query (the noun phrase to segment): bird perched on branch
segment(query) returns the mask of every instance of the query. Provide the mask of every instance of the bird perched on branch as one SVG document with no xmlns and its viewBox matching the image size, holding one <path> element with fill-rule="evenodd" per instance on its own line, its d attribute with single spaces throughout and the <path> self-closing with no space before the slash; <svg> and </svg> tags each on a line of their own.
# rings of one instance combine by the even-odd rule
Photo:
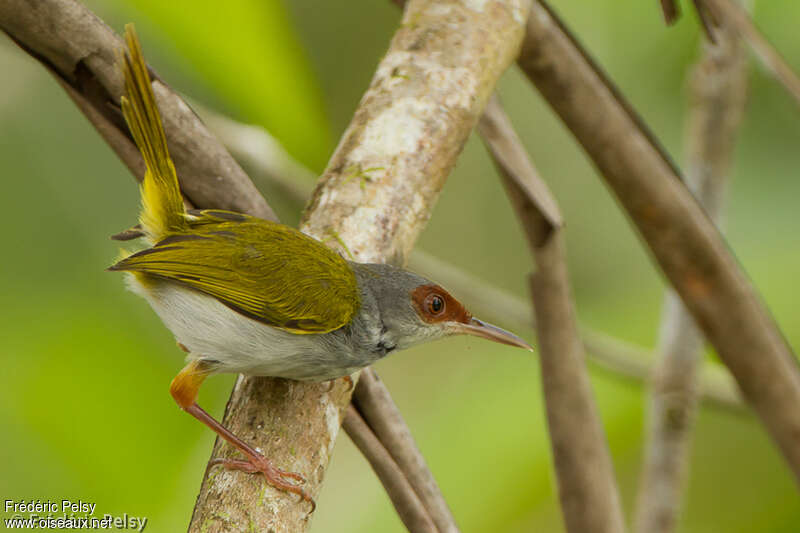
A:
<svg viewBox="0 0 800 533">
<path fill-rule="evenodd" d="M 126 25 L 127 51 L 121 58 L 126 91 L 121 100 L 123 114 L 147 167 L 141 189 L 140 234 L 150 246 L 117 262 L 109 270 L 127 272 L 130 288 L 147 300 L 187 353 L 188 363 L 172 382 L 170 392 L 180 407 L 212 429 L 241 452 L 247 460 L 220 460 L 225 467 L 263 473 L 270 484 L 314 502 L 301 487 L 303 476 L 275 468 L 269 460 L 226 429 L 195 403 L 199 387 L 208 375 L 224 372 L 317 381 L 344 377 L 395 351 L 454 334 L 468 334 L 527 349 L 532 347 L 514 335 L 475 318 L 441 286 L 410 272 L 385 264 L 363 264 L 347 261 L 318 241 L 290 227 L 238 213 L 211 209 L 186 211 L 140 46 L 132 25 Z"/>
</svg>

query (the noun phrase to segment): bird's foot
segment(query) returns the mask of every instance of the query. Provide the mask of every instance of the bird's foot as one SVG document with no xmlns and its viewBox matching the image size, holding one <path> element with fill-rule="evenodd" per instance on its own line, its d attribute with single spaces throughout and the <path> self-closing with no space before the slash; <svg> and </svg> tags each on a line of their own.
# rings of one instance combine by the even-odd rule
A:
<svg viewBox="0 0 800 533">
<path fill-rule="evenodd" d="M 270 460 L 261 455 L 255 455 L 246 460 L 234 459 L 214 458 L 208 465 L 212 467 L 218 465 L 222 466 L 227 469 L 243 471 L 249 473 L 262 473 L 269 484 L 278 489 L 299 495 L 303 500 L 308 501 L 311 505 L 311 509 L 309 515 L 315 511 L 316 504 L 312 497 L 304 490 L 300 486 L 306 482 L 306 479 L 301 475 L 297 473 L 279 469 L 273 466 Z M 294 480 L 296 483 L 287 480 Z"/>
</svg>

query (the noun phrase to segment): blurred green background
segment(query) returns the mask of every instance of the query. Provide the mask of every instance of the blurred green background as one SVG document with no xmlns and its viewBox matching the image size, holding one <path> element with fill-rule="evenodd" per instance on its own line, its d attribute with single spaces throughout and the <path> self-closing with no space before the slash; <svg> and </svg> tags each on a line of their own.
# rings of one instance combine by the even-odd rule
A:
<svg viewBox="0 0 800 533">
<path fill-rule="evenodd" d="M 0 494 L 4 498 L 79 498 L 97 503 L 99 512 L 149 516 L 148 532 L 185 531 L 213 439 L 212 433 L 178 410 L 168 392 L 169 382 L 182 365 L 182 353 L 144 301 L 124 290 L 121 277 L 102 271 L 116 256 L 118 246 L 107 238 L 136 220 L 138 191 L 130 175 L 46 72 L 4 37 L 0 37 L 0 142 L 4 232 L 0 264 Z M 239 0 L 232 2 L 161 2 L 157 0 L 93 0 L 88 4 L 118 32 L 126 21 L 135 21 L 149 61 L 176 89 L 236 118 L 265 126 L 301 161 L 319 173 L 351 116 L 399 20 L 399 12 L 389 1 Z M 451 339 L 393 356 L 376 367 L 398 402 L 464 531 L 561 531 L 535 355 L 471 339 Z M 651 348 L 655 343 L 664 284 L 633 231 L 580 149 L 519 73 L 511 68 L 498 88 L 533 158 L 559 200 L 566 217 L 570 268 L 579 315 L 584 324 Z M 797 279 L 800 272 L 799 151 L 800 123 L 797 106 L 759 66 L 752 65 L 750 101 L 741 132 L 727 205 L 727 232 L 730 243 L 795 349 L 800 345 Z M 699 414 L 691 455 L 691 470 L 682 532 L 787 532 L 800 530 L 800 500 L 788 469 L 752 414 L 735 414 L 704 407 Z M 673 29 L 663 27 L 657 1 L 605 0 L 591 3 L 563 0 L 553 3 L 677 159 L 681 162 L 687 71 L 698 50 L 698 24 L 690 9 Z M 471 139 L 446 187 L 418 246 L 502 287 L 523 295 L 531 265 L 525 243 L 481 143 Z M 404 531 L 376 478 L 346 437 L 340 438 L 311 530 L 320 532 Z M 641 460 L 645 388 L 592 368 L 593 385 L 608 436 L 627 514 L 632 514 Z M 796 67 L 800 67 L 800 36 L 789 20 L 800 20 L 800 2 L 773 0 L 756 4 L 755 20 Z M 226 375 L 208 381 L 199 400 L 212 414 L 221 415 L 234 378 Z M 267 197 L 286 223 L 297 223 L 300 206 L 266 186 Z"/>
</svg>

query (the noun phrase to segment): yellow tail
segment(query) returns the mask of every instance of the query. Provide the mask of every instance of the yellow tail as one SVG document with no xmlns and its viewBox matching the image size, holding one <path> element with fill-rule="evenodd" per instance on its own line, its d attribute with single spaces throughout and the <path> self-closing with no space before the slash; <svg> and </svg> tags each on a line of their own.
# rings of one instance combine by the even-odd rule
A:
<svg viewBox="0 0 800 533">
<path fill-rule="evenodd" d="M 146 164 L 146 171 L 141 188 L 142 202 L 142 210 L 139 219 L 142 228 L 149 239 L 154 242 L 162 239 L 172 233 L 187 229 L 184 206 L 174 166 L 170 158 L 159 112 L 155 100 L 146 64 L 144 60 L 139 41 L 132 24 L 126 24 L 125 35 L 128 51 L 123 58 L 123 65 L 126 95 L 121 98 L 122 112 Z"/>
</svg>

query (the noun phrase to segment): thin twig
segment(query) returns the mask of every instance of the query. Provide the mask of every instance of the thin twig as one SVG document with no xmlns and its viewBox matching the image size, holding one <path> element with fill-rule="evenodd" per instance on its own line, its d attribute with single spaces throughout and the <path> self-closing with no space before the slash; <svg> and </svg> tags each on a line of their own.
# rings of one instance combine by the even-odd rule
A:
<svg viewBox="0 0 800 533">
<path fill-rule="evenodd" d="M 654 370 L 646 439 L 645 458 L 635 523 L 639 533 L 670 533 L 676 529 L 688 465 L 688 453 L 697 400 L 698 367 L 702 356 L 703 336 L 676 294 L 670 290 L 666 296 L 661 332 L 659 361 Z M 690 113 L 687 134 L 687 184 L 708 214 L 719 226 L 724 195 L 735 142 L 745 103 L 747 79 L 746 57 L 738 35 L 727 23 L 713 27 L 715 42 L 703 42 L 700 59 L 693 70 L 690 97 Z"/>
<path fill-rule="evenodd" d="M 400 413 L 393 401 L 387 389 L 371 367 L 363 371 L 355 391 L 353 401 L 358 407 L 373 432 L 390 453 L 422 501 L 440 533 L 458 533 L 458 528 L 454 518 L 435 480 Z"/>
<path fill-rule="evenodd" d="M 500 289 L 452 264 L 417 248 L 412 251 L 408 263 L 409 268 L 432 279 L 438 280 L 461 299 L 469 303 L 469 307 L 492 322 L 517 330 L 532 327 L 534 319 L 530 304 L 505 290 Z M 226 118 L 215 116 L 209 122 L 211 129 L 222 141 L 253 174 L 280 187 L 298 204 L 304 203 L 312 192 L 312 184 L 301 176 L 312 174 L 308 170 L 292 173 L 295 177 L 290 181 L 275 175 L 260 155 L 262 148 L 259 143 L 264 142 L 263 151 L 268 154 L 275 146 L 273 141 L 263 141 L 270 135 L 259 126 L 245 125 Z M 613 374 L 640 382 L 650 379 L 654 356 L 650 351 L 602 332 L 581 326 L 581 336 L 590 362 Z M 728 374 L 709 364 L 701 375 L 699 385 L 701 399 L 708 404 L 740 413 L 744 405 L 735 384 Z M 200 108 L 199 113 L 205 120 L 215 112 Z M 214 124 L 226 120 L 226 127 L 221 130 L 215 129 Z M 278 156 L 278 160 L 285 160 L 289 155 L 285 152 Z M 295 168 L 296 162 L 292 162 L 289 168 Z"/>
<path fill-rule="evenodd" d="M 618 92 L 565 29 L 552 12 L 540 1 L 535 1 L 528 22 L 526 37 L 518 63 L 586 150 L 637 227 L 663 272 L 734 377 L 800 481 L 800 447 L 796 443 L 800 430 L 800 373 L 794 354 L 722 236 L 684 184 L 678 171 Z"/>
<path fill-rule="evenodd" d="M 404 474 L 382 444 L 370 429 L 354 406 L 350 405 L 347 409 L 343 423 L 343 427 L 354 443 L 368 461 L 383 485 L 397 512 L 410 533 L 437 533 L 437 529 L 417 494 L 409 483 Z"/>
<path fill-rule="evenodd" d="M 737 31 L 741 38 L 749 44 L 755 54 L 768 69 L 774 74 L 784 87 L 795 99 L 800 105 L 800 78 L 782 56 L 758 29 L 745 9 L 733 0 L 697 0 L 707 6 L 720 24 L 728 24 Z"/>
<path fill-rule="evenodd" d="M 508 118 L 497 101 L 493 99 L 488 106 L 479 124 L 479 132 L 488 146 L 510 198 L 525 231 L 537 269 L 530 279 L 537 326 L 543 387 L 552 450 L 562 511 L 567 531 L 574 533 L 586 532 L 619 533 L 625 529 L 618 491 L 604 434 L 594 402 L 576 322 L 567 273 L 561 221 L 556 205 L 545 185 L 539 178 Z"/>
<path fill-rule="evenodd" d="M 707 38 L 711 43 L 715 43 L 716 39 L 714 31 L 715 26 L 712 21 L 712 17 L 708 11 L 707 7 L 703 4 L 703 0 L 692 0 L 695 7 L 695 12 L 697 15 L 704 32 Z"/>
</svg>

